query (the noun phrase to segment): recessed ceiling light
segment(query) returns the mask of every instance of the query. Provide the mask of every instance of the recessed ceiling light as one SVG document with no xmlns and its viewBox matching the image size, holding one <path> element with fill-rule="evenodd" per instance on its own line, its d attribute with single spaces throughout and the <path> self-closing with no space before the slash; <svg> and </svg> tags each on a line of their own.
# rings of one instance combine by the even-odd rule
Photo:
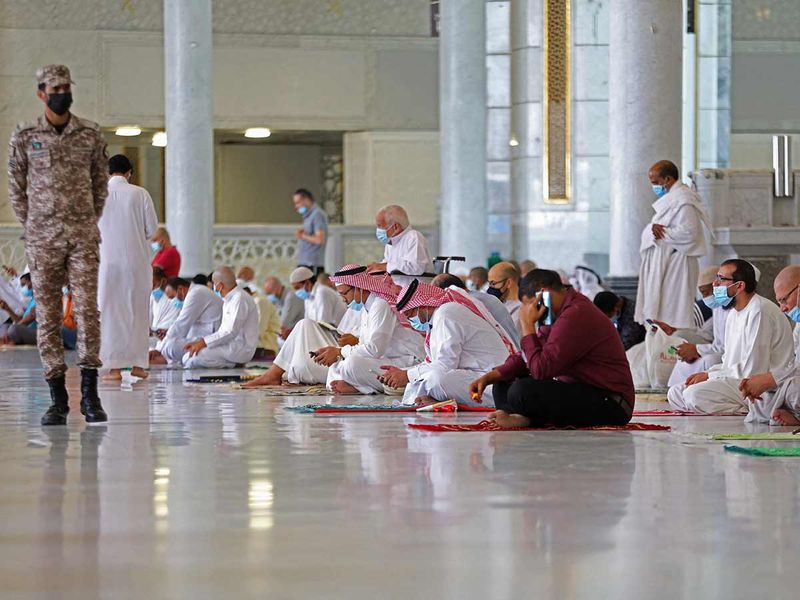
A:
<svg viewBox="0 0 800 600">
<path fill-rule="evenodd" d="M 141 134 L 141 128 L 137 126 L 121 126 L 116 128 L 115 132 L 116 136 L 131 137 L 137 136 Z"/>
<path fill-rule="evenodd" d="M 270 137 L 271 133 L 270 128 L 259 127 L 247 128 L 244 134 L 245 138 L 261 139 Z"/>
<path fill-rule="evenodd" d="M 512 137 L 509 141 L 509 146 L 514 147 L 519 146 L 519 143 L 516 137 Z"/>
<path fill-rule="evenodd" d="M 167 147 L 167 135 L 165 131 L 159 131 L 154 133 L 152 137 L 152 145 L 158 147 Z"/>
</svg>

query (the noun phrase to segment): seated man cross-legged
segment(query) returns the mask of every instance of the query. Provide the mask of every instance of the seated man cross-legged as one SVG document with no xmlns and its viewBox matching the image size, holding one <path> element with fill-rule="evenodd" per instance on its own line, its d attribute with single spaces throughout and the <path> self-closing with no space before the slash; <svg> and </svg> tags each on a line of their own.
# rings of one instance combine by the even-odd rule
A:
<svg viewBox="0 0 800 600">
<path fill-rule="evenodd" d="M 427 357 L 426 361 L 406 370 L 387 366 L 383 381 L 392 388 L 405 388 L 403 405 L 424 404 L 453 399 L 462 404 L 476 404 L 469 394 L 469 383 L 518 350 L 507 333 L 480 302 L 474 300 L 464 291 L 454 286 L 445 290 L 414 280 L 399 293 L 396 308 L 405 313 L 414 328 L 427 334 L 425 346 Z M 491 405 L 491 397 L 488 391 L 483 399 Z"/>
<path fill-rule="evenodd" d="M 222 266 L 215 271 L 212 278 L 214 289 L 223 299 L 222 316 L 221 323 L 216 331 L 189 342 L 185 346 L 186 353 L 183 357 L 184 368 L 225 368 L 245 364 L 253 358 L 259 340 L 259 315 L 254 301 L 250 294 L 237 285 L 234 271 L 230 267 Z"/>
<path fill-rule="evenodd" d="M 788 320 L 775 304 L 756 293 L 756 272 L 749 262 L 739 259 L 733 259 L 722 262 L 714 284 L 713 293 L 718 302 L 730 311 L 725 327 L 723 363 L 712 366 L 708 371 L 693 374 L 682 384 L 670 387 L 668 394 L 669 403 L 674 410 L 706 414 L 747 413 L 747 404 L 740 388 L 742 380 L 756 374 L 786 367 L 793 360 L 794 348 L 791 329 Z"/>
<path fill-rule="evenodd" d="M 560 427 L 574 426 L 623 425 L 629 422 L 633 411 L 635 395 L 633 382 L 621 339 L 613 324 L 586 296 L 562 284 L 559 274 L 554 271 L 535 269 L 523 278 L 520 291 L 523 302 L 519 321 L 523 330 L 522 353 L 510 356 L 504 363 L 474 381 L 470 387 L 472 394 L 482 395 L 489 385 L 493 385 L 494 405 L 498 410 L 489 417 L 503 428 L 554 425 Z"/>
<path fill-rule="evenodd" d="M 388 274 L 370 276 L 365 266 L 347 265 L 331 277 L 340 295 L 360 320 L 357 336 L 349 333 L 342 335 L 310 319 L 300 321 L 289 336 L 268 372 L 244 386 L 279 385 L 284 379 L 290 383 L 327 384 L 328 388 L 338 393 L 360 393 L 367 394 L 385 391 L 379 379 L 381 365 L 410 366 L 424 357 L 424 342 L 419 334 L 404 326 L 392 305 L 398 289 Z"/>
</svg>

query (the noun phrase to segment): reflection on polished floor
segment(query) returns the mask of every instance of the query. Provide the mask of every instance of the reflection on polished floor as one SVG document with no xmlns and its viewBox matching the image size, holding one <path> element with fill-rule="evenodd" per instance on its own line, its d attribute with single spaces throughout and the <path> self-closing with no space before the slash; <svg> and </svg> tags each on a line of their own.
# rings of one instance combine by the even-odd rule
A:
<svg viewBox="0 0 800 600">
<path fill-rule="evenodd" d="M 271 398 L 258 391 L 237 391 L 228 386 L 183 384 L 187 371 L 157 371 L 130 391 L 107 386 L 101 392 L 112 420 L 105 426 L 86 427 L 77 411 L 77 379 L 69 381 L 74 404 L 68 428 L 41 429 L 37 422 L 48 401 L 35 350 L 0 351 L 0 443 L 1 469 L 0 579 L 3 598 L 434 598 L 781 598 L 796 597 L 800 552 L 800 459 L 754 458 L 729 454 L 701 433 L 746 431 L 740 418 L 647 418 L 673 426 L 673 433 L 526 432 L 432 434 L 407 430 L 405 423 L 425 419 L 480 420 L 474 415 L 447 416 L 355 415 L 317 416 L 282 411 L 287 403 L 326 402 L 328 398 Z"/>
</svg>

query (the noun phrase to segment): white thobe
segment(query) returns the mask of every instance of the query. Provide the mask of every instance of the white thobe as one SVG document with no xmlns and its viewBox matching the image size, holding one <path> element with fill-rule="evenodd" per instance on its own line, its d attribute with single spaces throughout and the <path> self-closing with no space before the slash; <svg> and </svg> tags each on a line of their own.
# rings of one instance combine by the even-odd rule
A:
<svg viewBox="0 0 800 600">
<path fill-rule="evenodd" d="M 345 334 L 349 333 L 358 337 L 361 327 L 362 313 L 348 308 L 339 323 L 337 329 L 340 333 Z"/>
<path fill-rule="evenodd" d="M 24 312 L 27 302 L 22 299 L 18 282 L 14 283 L 8 281 L 0 276 L 0 299 L 4 300 L 15 314 L 20 315 Z M 5 323 L 10 317 L 8 311 L 0 310 L 0 323 Z"/>
<path fill-rule="evenodd" d="M 393 271 L 398 271 L 412 277 L 392 276 L 397 285 L 406 285 L 414 278 L 426 273 L 434 273 L 433 263 L 428 251 L 427 240 L 423 234 L 409 226 L 399 234 L 391 238 L 384 251 L 384 259 L 387 271 L 390 275 Z"/>
<path fill-rule="evenodd" d="M 732 311 L 721 308 L 717 308 L 712 311 L 712 316 L 700 332 L 704 332 L 708 327 L 712 332 L 713 336 L 710 343 L 696 343 L 697 352 L 701 357 L 690 363 L 679 361 L 675 366 L 668 382 L 669 387 L 684 383 L 689 376 L 693 374 L 707 371 L 713 366 L 721 363 L 724 352 L 725 330 L 728 316 Z M 674 335 L 686 339 L 683 330 L 677 330 Z"/>
<path fill-rule="evenodd" d="M 383 372 L 379 369 L 383 364 L 405 369 L 425 359 L 424 337 L 411 329 L 403 327 L 389 303 L 374 295 L 370 295 L 360 313 L 359 340 L 357 345 L 346 345 L 341 348 L 342 360 L 335 363 L 328 369 L 327 382 L 329 389 L 333 381 L 344 381 L 357 389 L 364 394 L 383 392 L 384 388 L 377 378 Z"/>
<path fill-rule="evenodd" d="M 193 341 L 216 331 L 221 322 L 223 301 L 210 289 L 206 285 L 191 284 L 178 317 L 168 331 L 164 339 L 159 342 L 156 348 L 169 363 L 180 362 L 185 352 L 184 347 L 189 341 Z"/>
<path fill-rule="evenodd" d="M 313 287 L 311 293 L 311 297 L 305 301 L 305 318 L 330 324 L 334 326 L 338 325 L 345 313 L 347 307 L 339 294 L 331 288 L 317 282 Z"/>
<path fill-rule="evenodd" d="M 521 338 L 522 331 L 520 321 L 520 310 L 522 306 L 522 302 L 518 300 L 508 300 L 503 303 L 509 313 L 520 338 Z"/>
<path fill-rule="evenodd" d="M 429 396 L 439 401 L 455 399 L 462 404 L 477 404 L 470 398 L 469 387 L 471 382 L 507 360 L 509 352 L 498 332 L 486 321 L 461 304 L 451 302 L 441 306 L 434 312 L 427 351 L 428 360 L 408 370 L 409 383 L 404 393 L 403 404 L 412 405 L 418 396 Z M 490 386 L 483 395 L 483 406 L 494 407 Z"/>
<path fill-rule="evenodd" d="M 151 320 L 150 329 L 154 331 L 159 330 L 168 330 L 177 318 L 181 310 L 176 307 L 173 301 L 164 294 L 157 301 L 151 292 L 150 301 L 150 310 Z"/>
<path fill-rule="evenodd" d="M 711 225 L 699 196 L 683 183 L 676 183 L 668 193 L 654 203 L 655 214 L 642 233 L 640 249 L 642 259 L 640 269 L 636 305 L 635 320 L 643 325 L 646 319 L 661 320 L 677 328 L 690 328 L 693 324 L 693 310 L 696 286 L 699 272 L 699 257 L 706 254 L 705 228 L 711 230 Z M 652 224 L 662 224 L 665 228 L 665 238 L 656 241 L 652 231 Z"/>
<path fill-rule="evenodd" d="M 773 410 L 782 408 L 790 410 L 796 418 L 800 418 L 800 325 L 795 325 L 793 334 L 795 347 L 794 356 L 792 363 L 783 368 L 776 369 L 771 372 L 777 386 L 774 390 L 764 393 L 761 400 L 748 401 L 748 414 L 744 421 L 751 423 L 769 423 L 773 425 L 779 424 L 772 418 Z"/>
<path fill-rule="evenodd" d="M 152 269 L 150 265 L 150 239 L 157 229 L 158 221 L 152 199 L 145 189 L 128 183 L 123 176 L 113 176 L 108 183 L 108 197 L 98 224 L 101 237 L 98 282 L 98 304 L 100 312 L 101 338 L 100 359 L 105 367 L 113 369 L 135 366 L 145 367 L 148 363 L 149 337 L 149 294 L 152 289 Z"/>
<path fill-rule="evenodd" d="M 725 330 L 725 348 L 722 363 L 708 369 L 709 380 L 687 387 L 683 384 L 669 388 L 668 397 L 670 405 L 676 410 L 695 412 L 706 414 L 743 413 L 747 411 L 747 404 L 739 390 L 741 380 L 752 375 L 786 367 L 793 360 L 794 346 L 791 328 L 787 319 L 774 303 L 756 294 L 743 310 L 730 309 Z"/>
<path fill-rule="evenodd" d="M 253 358 L 259 340 L 259 317 L 257 308 L 252 297 L 237 285 L 223 299 L 221 323 L 216 331 L 203 336 L 206 347 L 190 358 L 188 351 L 183 358 L 184 368 L 224 368 L 246 363 Z"/>
</svg>

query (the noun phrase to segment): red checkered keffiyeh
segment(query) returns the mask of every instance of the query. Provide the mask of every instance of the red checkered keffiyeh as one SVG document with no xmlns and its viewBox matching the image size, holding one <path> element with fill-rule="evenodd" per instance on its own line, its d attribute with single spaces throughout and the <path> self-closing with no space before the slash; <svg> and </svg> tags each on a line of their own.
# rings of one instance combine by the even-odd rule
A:
<svg viewBox="0 0 800 600">
<path fill-rule="evenodd" d="M 397 309 L 404 312 L 421 307 L 428 307 L 437 308 L 445 304 L 452 302 L 458 303 L 467 308 L 474 314 L 487 322 L 497 331 L 510 354 L 514 354 L 518 351 L 514 343 L 502 327 L 480 303 L 474 302 L 465 291 L 453 286 L 443 289 L 414 280 L 402 288 L 397 298 Z M 429 349 L 430 331 L 426 337 L 426 349 Z"/>
<path fill-rule="evenodd" d="M 396 309 L 396 300 L 400 287 L 396 284 L 388 273 L 381 273 L 373 275 L 369 274 L 366 267 L 353 264 L 347 264 L 329 278 L 333 283 L 348 285 L 354 288 L 366 290 L 389 303 L 403 327 L 411 328 L 407 318 L 404 314 Z"/>
</svg>

